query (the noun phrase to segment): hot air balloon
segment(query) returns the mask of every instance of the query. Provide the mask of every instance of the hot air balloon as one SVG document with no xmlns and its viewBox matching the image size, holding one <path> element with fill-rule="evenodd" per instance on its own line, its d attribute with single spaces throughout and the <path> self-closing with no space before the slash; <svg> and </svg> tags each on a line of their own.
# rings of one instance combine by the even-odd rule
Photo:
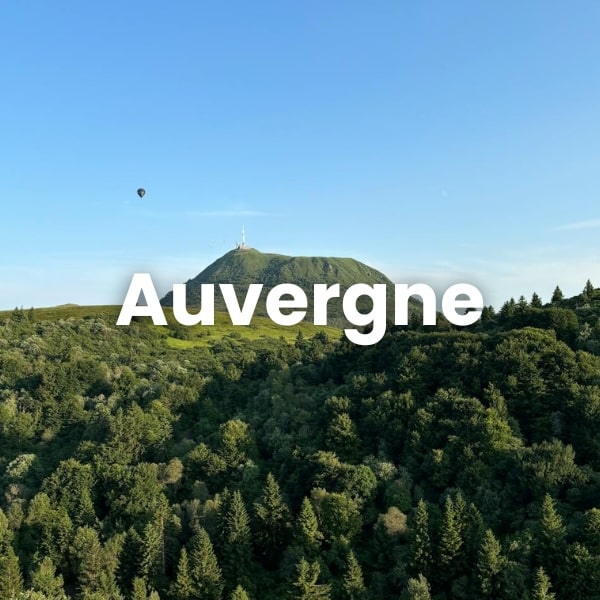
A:
<svg viewBox="0 0 600 600">
<path fill-rule="evenodd" d="M 140 198 L 143 198 L 145 194 L 145 190 L 143 188 L 139 188 L 138 190 L 137 188 L 137 193 Z"/>
</svg>

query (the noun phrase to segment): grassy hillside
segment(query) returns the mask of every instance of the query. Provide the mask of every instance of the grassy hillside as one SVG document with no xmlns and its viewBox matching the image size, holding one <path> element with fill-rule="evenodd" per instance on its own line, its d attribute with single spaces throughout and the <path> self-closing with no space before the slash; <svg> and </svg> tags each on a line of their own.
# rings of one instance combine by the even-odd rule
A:
<svg viewBox="0 0 600 600">
<path fill-rule="evenodd" d="M 286 283 L 298 285 L 306 292 L 309 302 L 307 321 L 312 320 L 312 306 L 313 285 L 319 283 L 331 285 L 339 283 L 342 296 L 346 289 L 357 283 L 374 284 L 386 284 L 388 288 L 388 314 L 393 314 L 393 282 L 379 271 L 352 258 L 320 257 L 294 257 L 277 254 L 262 253 L 254 249 L 232 250 L 210 265 L 195 277 L 187 282 L 187 304 L 192 307 L 201 305 L 201 284 L 229 283 L 234 285 L 240 301 L 245 298 L 248 285 L 259 282 L 264 286 L 255 314 L 266 315 L 265 302 L 268 292 L 276 285 Z M 348 324 L 343 317 L 340 300 L 332 299 L 329 304 L 329 324 L 340 327 Z M 219 291 L 215 295 L 215 305 L 218 310 L 226 310 Z M 161 301 L 164 306 L 172 306 L 172 293 L 170 291 Z M 371 303 L 366 298 L 358 304 L 361 310 L 369 310 Z M 413 301 L 413 309 L 419 313 L 419 302 Z"/>
<path fill-rule="evenodd" d="M 266 317 L 255 316 L 249 326 L 233 326 L 227 313 L 215 312 L 215 324 L 211 326 L 198 325 L 189 327 L 178 324 L 174 319 L 171 307 L 164 307 L 164 312 L 168 322 L 168 327 L 156 327 L 156 331 L 164 336 L 170 347 L 182 348 L 206 345 L 227 336 L 238 338 L 242 340 L 255 340 L 261 338 L 281 338 L 292 343 L 300 332 L 304 338 L 309 339 L 318 333 L 324 333 L 331 339 L 339 339 L 342 334 L 341 330 L 333 327 L 320 327 L 306 321 L 292 327 L 278 326 Z M 59 306 L 33 309 L 32 317 L 34 321 L 53 321 L 71 319 L 82 319 L 87 320 L 101 318 L 115 324 L 122 306 L 116 305 L 82 306 L 69 304 Z M 0 311 L 0 324 L 11 317 L 16 311 Z M 142 325 L 153 326 L 151 319 L 146 317 L 136 319 Z M 29 317 L 30 310 L 21 311 L 24 317 Z"/>
</svg>

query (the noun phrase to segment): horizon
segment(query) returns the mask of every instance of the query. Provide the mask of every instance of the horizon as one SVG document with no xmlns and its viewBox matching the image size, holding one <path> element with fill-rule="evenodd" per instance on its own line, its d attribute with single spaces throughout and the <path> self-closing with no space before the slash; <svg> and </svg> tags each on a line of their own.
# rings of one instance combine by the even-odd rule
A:
<svg viewBox="0 0 600 600">
<path fill-rule="evenodd" d="M 167 285 L 167 290 L 162 286 L 155 285 L 158 297 L 162 300 L 172 292 L 175 284 L 188 284 L 217 262 L 229 254 L 238 252 L 243 253 L 252 251 L 271 256 L 278 256 L 291 259 L 300 258 L 307 258 L 329 260 L 351 260 L 378 271 L 394 284 L 419 285 L 423 283 L 433 291 L 437 298 L 437 309 L 441 310 L 441 297 L 444 292 L 444 288 L 415 280 L 408 282 L 394 281 L 385 273 L 355 258 L 348 256 L 322 256 L 300 255 L 295 256 L 272 252 L 264 252 L 253 247 L 240 243 L 207 265 L 195 275 L 183 281 L 173 282 Z M 69 302 L 49 306 L 17 306 L 6 308 L 0 308 L 0 312 L 8 312 L 12 310 L 55 308 L 69 307 L 122 306 L 123 302 L 105 305 L 99 304 L 81 304 Z M 566 298 L 577 296 L 581 293 L 581 290 L 570 293 L 561 289 Z M 465 284 L 472 285 L 467 282 L 454 281 L 448 287 L 459 284 Z M 550 303 L 550 293 L 547 300 L 541 297 L 544 306 Z M 519 296 L 513 296 L 504 301 L 518 300 Z M 497 312 L 503 305 L 492 306 Z M 122 300 L 126 301 L 127 292 Z M 484 299 L 484 306 L 491 306 L 486 304 Z M 527 302 L 531 299 L 526 297 Z M 131 276 L 140 275 L 136 273 Z M 359 284 L 365 282 L 355 282 Z"/>
<path fill-rule="evenodd" d="M 439 290 L 461 281 L 476 286 L 497 310 L 505 300 L 537 292 L 546 303 L 557 284 L 568 297 L 580 293 L 588 279 L 600 286 L 597 156 L 600 152 L 599 4 L 585 0 L 576 10 L 556 2 L 508 3 L 498 7 L 465 1 L 450 6 L 440 0 L 419 7 L 388 1 L 367 8 L 359 2 L 295 5 L 230 3 L 225 7 L 183 1 L 168 7 L 156 1 L 123 4 L 110 0 L 101 5 L 57 3 L 0 7 L 0 50 L 5 92 L 1 101 L 0 194 L 3 200 L 0 308 L 121 304 L 133 272 L 151 272 L 163 292 L 174 282 L 190 279 L 233 247 L 244 224 L 250 247 L 287 255 L 352 257 L 386 274 L 395 283 L 424 282 Z"/>
</svg>

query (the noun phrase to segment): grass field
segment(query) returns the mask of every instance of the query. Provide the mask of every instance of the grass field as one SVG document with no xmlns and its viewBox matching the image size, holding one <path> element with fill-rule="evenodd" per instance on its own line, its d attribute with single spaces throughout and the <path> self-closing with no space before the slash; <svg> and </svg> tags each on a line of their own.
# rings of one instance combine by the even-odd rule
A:
<svg viewBox="0 0 600 600">
<path fill-rule="evenodd" d="M 305 338 L 310 338 L 320 332 L 325 332 L 330 339 L 340 339 L 342 330 L 332 327 L 316 326 L 309 322 L 302 322 L 297 326 L 285 327 L 276 324 L 268 318 L 255 316 L 249 326 L 233 326 L 227 313 L 215 312 L 215 322 L 214 326 L 199 325 L 187 327 L 176 323 L 171 307 L 163 307 L 169 326 L 157 328 L 163 332 L 169 346 L 175 348 L 186 348 L 205 345 L 227 336 L 251 340 L 262 338 L 282 338 L 293 343 L 300 330 Z M 115 324 L 121 309 L 120 305 L 102 305 L 94 306 L 63 305 L 55 307 L 33 308 L 33 316 L 35 321 L 69 319 L 84 319 L 101 318 Z M 0 322 L 10 317 L 14 311 L 0 311 Z M 137 322 L 153 326 L 152 320 L 148 317 L 140 317 Z M 28 313 L 29 309 L 24 309 L 24 314 Z"/>
</svg>

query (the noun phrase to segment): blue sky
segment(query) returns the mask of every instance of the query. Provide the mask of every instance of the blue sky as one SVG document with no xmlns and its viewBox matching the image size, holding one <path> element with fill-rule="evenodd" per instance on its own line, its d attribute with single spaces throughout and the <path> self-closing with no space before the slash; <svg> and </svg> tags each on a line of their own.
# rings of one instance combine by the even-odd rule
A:
<svg viewBox="0 0 600 600">
<path fill-rule="evenodd" d="M 191 277 L 232 247 L 245 224 L 249 244 L 262 251 L 296 255 L 352 256 L 379 268 L 398 282 L 424 282 L 442 288 L 462 280 L 480 286 L 486 302 L 498 307 L 506 298 L 536 291 L 547 301 L 556 283 L 568 294 L 579 293 L 588 277 L 600 287 L 600 2 L 544 2 L 264 1 L 196 2 L 32 1 L 0 5 L 0 220 L 0 307 L 121 303 L 133 272 L 150 271 L 161 293 Z M 142 201 L 134 193 L 139 186 L 148 190 Z"/>
</svg>

